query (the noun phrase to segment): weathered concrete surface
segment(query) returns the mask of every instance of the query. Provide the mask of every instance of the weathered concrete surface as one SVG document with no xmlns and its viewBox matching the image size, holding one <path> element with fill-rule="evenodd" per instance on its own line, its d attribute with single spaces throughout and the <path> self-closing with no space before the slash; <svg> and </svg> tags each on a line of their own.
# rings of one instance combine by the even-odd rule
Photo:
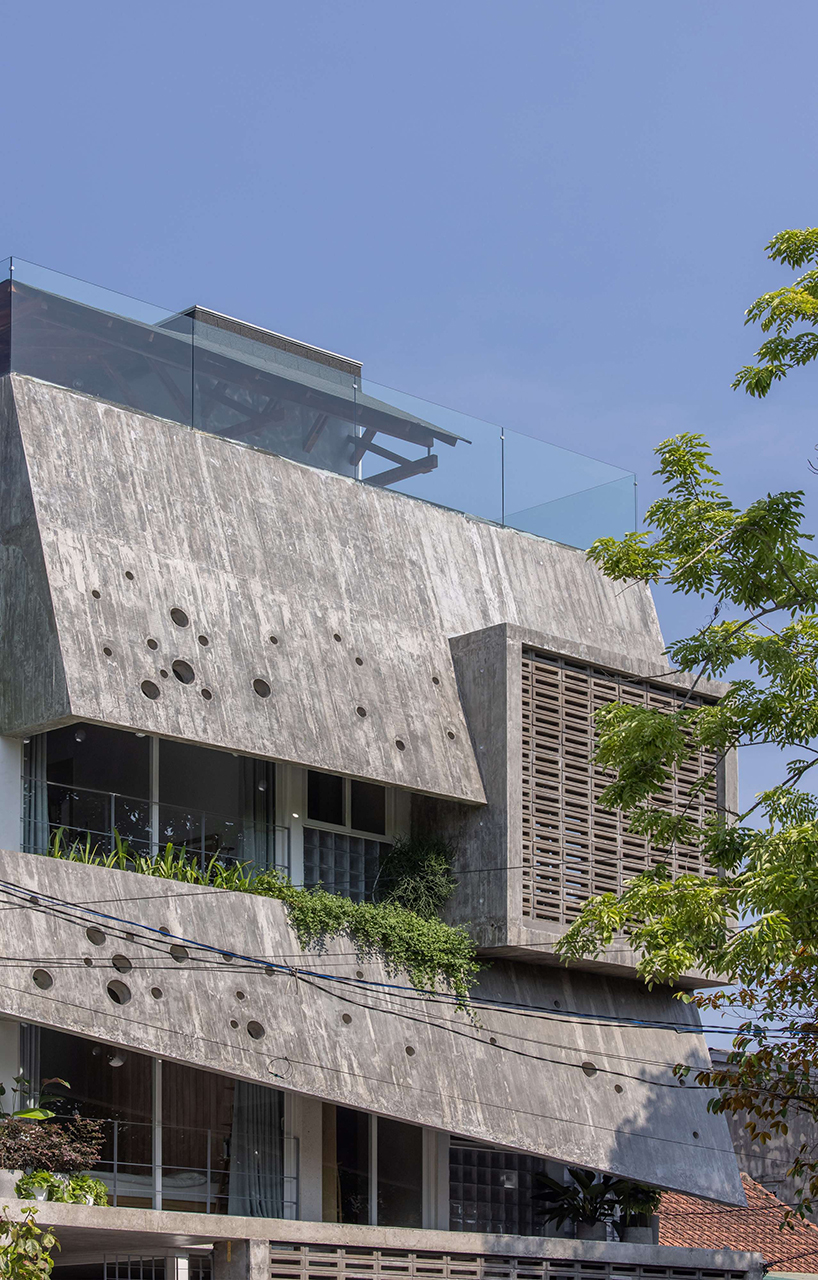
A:
<svg viewBox="0 0 818 1280">
<path fill-rule="evenodd" d="M 647 1266 L 741 1272 L 750 1280 L 761 1275 L 761 1255 L 734 1251 L 517 1236 L 292 1221 L 121 1208 L 84 1206 L 46 1202 L 38 1204 L 38 1223 L 54 1228 L 63 1246 L 60 1264 L 95 1251 L 142 1253 L 169 1251 L 228 1241 L 301 1244 L 348 1248 L 387 1249 L 519 1258 L 612 1263 L 618 1266 Z M 10 1216 L 17 1221 L 22 1216 L 24 1201 L 11 1205 Z"/>
<path fill-rule="evenodd" d="M 357 968 L 353 946 L 333 938 L 327 956 L 302 953 L 279 902 L 30 855 L 0 853 L 0 947 L 5 958 L 0 998 L 1 1014 L 477 1139 L 731 1203 L 743 1203 L 736 1162 L 723 1117 L 707 1114 L 708 1091 L 678 1086 L 671 1071 L 678 1060 L 700 1068 L 710 1063 L 695 1010 L 641 984 L 541 966 L 498 962 L 482 974 L 477 995 L 502 1005 L 480 1010 L 478 1025 L 453 1007 L 377 984 L 395 981 L 374 958 L 359 961 L 365 982 L 349 981 Z M 235 952 L 289 966 L 275 971 L 223 959 L 220 952 Z M 133 998 L 114 1004 L 106 989 L 111 980 L 125 983 Z M 92 923 L 105 930 L 105 943 L 96 947 L 85 932 Z M 54 984 L 45 990 L 33 982 L 35 968 L 46 969 Z M 122 954 L 134 967 L 124 975 L 111 965 Z M 179 938 L 186 951 L 177 963 L 169 948 Z M 657 1019 L 679 1027 L 681 1032 L 644 1025 Z M 345 975 L 343 984 L 320 978 L 321 973 Z M 50 895 L 69 906 L 48 905 L 41 895 Z M 261 1024 L 261 1038 L 251 1038 L 251 1023 Z M 92 912 L 117 917 L 109 923 Z"/>
<path fill-rule="evenodd" d="M 658 663 L 662 643 L 650 594 L 640 586 L 623 593 L 586 562 L 584 553 L 137 413 L 15 374 L 5 381 L 2 430 L 8 459 L 5 484 L 21 512 L 4 532 L 3 607 L 15 618 L 16 638 L 3 657 L 11 683 L 0 700 L 0 732 L 24 733 L 71 716 L 296 762 L 472 803 L 485 797 L 459 698 L 447 639 L 503 621 L 630 653 L 638 663 Z M 189 685 L 161 675 L 181 658 L 196 675 Z M 180 628 L 170 618 L 172 608 L 183 609 L 190 625 Z M 140 689 L 147 679 L 161 691 L 153 702 Z M 273 693 L 260 698 L 252 685 L 261 678 Z"/>
</svg>

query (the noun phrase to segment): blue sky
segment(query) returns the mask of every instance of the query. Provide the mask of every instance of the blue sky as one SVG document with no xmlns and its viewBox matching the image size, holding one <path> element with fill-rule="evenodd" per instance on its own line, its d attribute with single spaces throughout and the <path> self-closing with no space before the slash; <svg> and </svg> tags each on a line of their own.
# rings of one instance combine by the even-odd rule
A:
<svg viewBox="0 0 818 1280">
<path fill-rule="evenodd" d="M 586 0 L 351 0 L 307 3 L 144 0 L 140 5 L 33 0 L 4 10 L 3 226 L 0 249 L 174 308 L 198 302 L 363 359 L 365 376 L 638 471 L 642 508 L 653 492 L 651 447 L 665 436 L 685 429 L 707 433 L 735 496 L 744 501 L 769 488 L 808 488 L 813 514 L 818 483 L 805 466 L 817 437 L 818 370 L 807 370 L 761 404 L 729 389 L 732 375 L 757 343 L 742 326 L 743 310 L 756 294 L 789 278 L 763 258 L 763 245 L 777 229 L 818 224 L 814 51 L 818 42 L 818 7 L 813 2 Z M 695 622 L 695 609 L 660 600 L 668 635 Z M 745 788 L 755 791 L 770 760 L 745 764 Z"/>
</svg>

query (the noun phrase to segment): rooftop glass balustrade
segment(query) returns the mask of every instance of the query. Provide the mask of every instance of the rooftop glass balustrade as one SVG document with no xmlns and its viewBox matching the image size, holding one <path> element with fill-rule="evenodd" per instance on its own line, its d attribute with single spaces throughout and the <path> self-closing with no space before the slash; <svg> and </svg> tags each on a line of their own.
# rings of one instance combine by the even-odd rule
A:
<svg viewBox="0 0 818 1280">
<path fill-rule="evenodd" d="M 635 479 L 632 473 L 520 432 L 500 427 L 361 378 L 360 363 L 199 307 L 169 311 L 11 257 L 0 264 L 0 373 L 18 372 L 211 433 L 517 529 L 582 548 L 603 535 L 620 536 L 636 526 Z"/>
</svg>

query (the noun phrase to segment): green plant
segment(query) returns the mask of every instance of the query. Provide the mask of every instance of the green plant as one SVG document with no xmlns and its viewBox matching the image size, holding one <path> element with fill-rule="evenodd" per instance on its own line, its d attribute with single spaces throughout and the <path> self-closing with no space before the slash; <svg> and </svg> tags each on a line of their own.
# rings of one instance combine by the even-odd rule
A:
<svg viewBox="0 0 818 1280">
<path fill-rule="evenodd" d="M 537 1214 L 546 1222 L 553 1222 L 559 1228 L 567 1222 L 592 1226 L 599 1223 L 612 1221 L 619 1197 L 627 1184 L 625 1180 L 609 1175 L 598 1176 L 594 1173 L 580 1168 L 572 1167 L 567 1170 L 572 1182 L 562 1183 L 546 1174 L 537 1175 L 532 1201 L 537 1208 Z"/>
<path fill-rule="evenodd" d="M 625 1182 L 615 1195 L 615 1203 L 619 1210 L 619 1215 L 616 1224 L 620 1234 L 629 1227 L 648 1227 L 661 1202 L 662 1193 L 658 1189 L 636 1182 Z"/>
<path fill-rule="evenodd" d="M 69 1179 L 69 1197 L 72 1202 L 79 1203 L 85 1203 L 89 1201 L 94 1205 L 103 1206 L 108 1205 L 108 1188 L 102 1180 L 85 1174 L 76 1174 Z"/>
<path fill-rule="evenodd" d="M 0 1124 L 0 1169 L 42 1170 L 48 1173 L 72 1173 L 93 1167 L 99 1159 L 103 1140 L 103 1125 L 101 1121 L 77 1116 L 61 1121 L 53 1119 L 42 1122 L 13 1117 Z"/>
<path fill-rule="evenodd" d="M 15 1189 L 18 1196 L 23 1199 L 36 1199 L 36 1191 L 44 1188 L 47 1192 L 46 1200 L 54 1202 L 71 1202 L 69 1179 L 65 1177 L 46 1170 L 37 1170 L 25 1174 L 18 1180 Z"/>
<path fill-rule="evenodd" d="M 55 1113 L 48 1108 L 55 1099 L 51 1096 L 41 1092 L 38 1106 L 25 1105 L 21 1107 L 17 1105 L 12 1111 L 7 1112 L 3 1101 L 7 1092 L 4 1084 L 0 1083 L 0 1122 L 10 1119 L 45 1120 L 52 1118 Z M 12 1095 L 19 1104 L 21 1098 L 29 1097 L 32 1091 L 30 1083 L 24 1075 L 19 1075 L 14 1078 L 14 1086 L 12 1090 Z M 67 1082 L 59 1078 L 53 1078 L 43 1082 L 44 1085 L 58 1083 L 69 1089 Z"/>
<path fill-rule="evenodd" d="M 19 1223 L 9 1217 L 8 1206 L 4 1206 L 3 1217 L 0 1221 L 0 1279 L 5 1280 L 47 1280 L 51 1273 L 54 1263 L 51 1250 L 60 1248 L 59 1242 L 52 1232 L 39 1228 L 36 1223 L 36 1209 L 28 1207 Z"/>
<path fill-rule="evenodd" d="M 764 398 L 774 382 L 783 379 L 792 368 L 803 366 L 818 357 L 818 332 L 809 332 L 818 326 L 818 270 L 812 269 L 784 288 L 763 295 L 754 301 L 746 313 L 746 323 L 760 323 L 763 333 L 772 335 L 764 341 L 754 357 L 761 363 L 742 368 L 735 377 L 733 388 L 744 386 L 749 395 Z M 803 230 L 786 230 L 777 234 L 766 246 L 768 258 L 797 270 L 810 263 L 818 263 L 818 228 L 808 228 Z M 793 328 L 799 322 L 810 327 L 794 334 Z"/>
<path fill-rule="evenodd" d="M 49 849 L 50 856 L 78 862 L 99 862 L 107 867 L 276 899 L 285 904 L 290 922 L 302 947 L 322 945 L 326 939 L 341 935 L 349 937 L 362 953 L 381 953 L 393 971 L 404 969 L 417 989 L 434 989 L 442 980 L 464 1003 L 479 967 L 473 945 L 464 928 L 447 925 L 435 916 L 425 917 L 394 900 L 360 904 L 320 889 L 295 888 L 285 876 L 273 871 L 258 871 L 252 864 L 222 863 L 216 854 L 202 867 L 183 850 L 169 844 L 160 854 L 140 854 L 117 836 L 114 850 L 97 858 L 90 840 L 66 844 L 63 828 L 54 833 Z M 439 863 L 433 878 L 439 889 L 443 879 Z M 424 901 L 430 902 L 432 890 L 426 888 Z"/>
<path fill-rule="evenodd" d="M 437 917 L 458 883 L 452 871 L 454 848 L 451 842 L 440 838 L 417 836 L 398 836 L 383 861 L 376 882 L 375 891 L 377 900 L 401 906 L 426 919 Z"/>
</svg>

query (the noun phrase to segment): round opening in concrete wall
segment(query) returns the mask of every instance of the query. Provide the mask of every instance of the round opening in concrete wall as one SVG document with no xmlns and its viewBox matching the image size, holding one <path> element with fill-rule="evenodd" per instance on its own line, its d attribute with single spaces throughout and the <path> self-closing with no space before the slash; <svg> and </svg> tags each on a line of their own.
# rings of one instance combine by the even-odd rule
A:
<svg viewBox="0 0 818 1280">
<path fill-rule="evenodd" d="M 498 1044 L 496 1038 L 492 1036 L 491 1038 L 490 1036 L 490 1044 L 494 1045 Z"/>
<path fill-rule="evenodd" d="M 146 643 L 148 648 L 152 650 L 158 650 L 158 642 L 152 638 L 148 638 Z"/>
<path fill-rule="evenodd" d="M 144 696 L 152 700 L 158 699 L 160 695 L 159 687 L 152 681 L 148 680 L 144 680 L 141 684 L 141 690 Z"/>
<path fill-rule="evenodd" d="M 693 1131 L 692 1135 L 694 1139 L 699 1139 L 700 1135 L 698 1131 Z"/>
<path fill-rule="evenodd" d="M 360 970 L 356 970 L 356 978 L 359 979 L 363 979 L 364 977 L 364 972 Z"/>
<path fill-rule="evenodd" d="M 86 937 L 94 946 L 100 946 L 104 944 L 106 940 L 106 936 L 102 930 L 94 926 L 92 926 L 86 929 Z"/>
<path fill-rule="evenodd" d="M 213 696 L 211 690 L 207 688 L 202 688 L 201 692 L 201 696 L 207 701 L 211 701 Z"/>
<path fill-rule="evenodd" d="M 367 712 L 365 708 L 361 706 L 357 706 L 356 711 L 357 715 L 361 718 L 366 718 Z"/>
<path fill-rule="evenodd" d="M 101 593 L 97 589 L 93 589 L 91 593 L 93 598 L 97 600 L 101 599 Z"/>
<path fill-rule="evenodd" d="M 209 644 L 209 638 L 205 635 L 199 635 L 197 638 L 199 645 L 206 648 Z"/>
<path fill-rule="evenodd" d="M 51 974 L 45 969 L 39 968 L 34 970 L 32 977 L 34 983 L 39 989 L 46 990 L 50 989 L 53 985 L 54 980 Z"/>
<path fill-rule="evenodd" d="M 118 980 L 113 980 L 107 984 L 107 992 L 111 1000 L 118 1005 L 123 1005 L 127 1003 L 131 1000 L 131 992 L 128 986 L 124 983 Z"/>
<path fill-rule="evenodd" d="M 403 751 L 406 745 L 404 741 L 400 739 L 396 739 L 395 744 L 398 750 Z"/>
<path fill-rule="evenodd" d="M 90 957 L 84 957 L 83 960 L 84 965 L 88 967 L 92 967 L 94 962 Z"/>
<path fill-rule="evenodd" d="M 414 1056 L 416 1051 L 414 1047 L 408 1044 L 405 1049 L 407 1056 Z"/>
<path fill-rule="evenodd" d="M 108 646 L 103 646 L 103 652 L 106 657 L 112 657 L 113 653 L 112 649 Z"/>
<path fill-rule="evenodd" d="M 433 676 L 432 679 L 432 683 L 437 686 L 441 685 L 440 684 L 440 680 L 437 676 Z"/>
<path fill-rule="evenodd" d="M 134 580 L 135 576 L 133 572 L 129 570 L 127 570 L 124 575 L 127 580 L 132 581 Z"/>
<path fill-rule="evenodd" d="M 348 1013 L 344 1013 L 342 1016 L 342 1022 L 347 1025 L 351 1024 L 352 1020 L 352 1015 Z"/>
<path fill-rule="evenodd" d="M 623 1091 L 623 1086 L 620 1084 L 616 1084 L 614 1087 L 615 1092 L 619 1093 L 620 1095 Z"/>
<path fill-rule="evenodd" d="M 336 632 L 333 635 L 333 639 L 337 642 L 341 642 L 342 638 L 340 634 Z"/>
<path fill-rule="evenodd" d="M 230 1027 L 233 1029 L 237 1029 L 239 1025 L 238 1021 L 234 1019 L 230 1019 Z"/>
<path fill-rule="evenodd" d="M 174 675 L 178 681 L 184 684 L 189 684 L 193 682 L 195 678 L 195 674 L 194 670 L 190 664 L 183 660 L 177 659 L 172 664 L 172 670 Z"/>
<path fill-rule="evenodd" d="M 586 1061 L 581 1064 L 581 1068 L 586 1076 L 590 1078 L 594 1077 L 598 1073 L 598 1069 L 591 1061 Z"/>
<path fill-rule="evenodd" d="M 170 954 L 173 960 L 179 963 L 182 963 L 189 959 L 189 954 L 186 948 L 180 945 L 175 944 L 170 947 Z"/>
<path fill-rule="evenodd" d="M 265 975 L 269 976 L 273 976 L 276 972 L 274 968 L 268 965 L 269 966 L 265 966 L 264 971 Z"/>
<path fill-rule="evenodd" d="M 560 1001 L 555 999 L 554 1003 L 554 1007 L 556 1008 L 560 1008 L 561 1006 Z"/>
<path fill-rule="evenodd" d="M 255 692 L 259 697 L 266 698 L 270 696 L 271 692 L 271 688 L 267 681 L 262 678 L 258 678 L 253 681 L 253 688 Z"/>
<path fill-rule="evenodd" d="M 237 990 L 235 993 L 237 999 L 242 1001 L 247 997 L 243 991 Z"/>
<path fill-rule="evenodd" d="M 450 729 L 448 730 L 447 731 L 447 736 L 450 740 L 454 740 L 456 736 L 455 732 Z"/>
<path fill-rule="evenodd" d="M 250 1021 L 247 1025 L 247 1031 L 251 1038 L 258 1040 L 262 1039 L 266 1033 L 263 1025 L 256 1021 Z"/>
<path fill-rule="evenodd" d="M 171 609 L 170 614 L 172 621 L 181 628 L 186 628 L 189 624 L 189 619 L 187 614 L 182 609 L 175 607 Z"/>
<path fill-rule="evenodd" d="M 360 666 L 364 666 L 364 661 L 361 657 L 357 656 L 356 655 L 355 661 L 356 665 Z"/>
<path fill-rule="evenodd" d="M 160 669 L 160 675 L 163 679 L 167 679 L 169 676 L 169 672 L 165 669 Z"/>
<path fill-rule="evenodd" d="M 133 966 L 130 960 L 123 955 L 117 954 L 112 957 L 112 965 L 119 973 L 126 973 L 130 972 Z"/>
<path fill-rule="evenodd" d="M 161 988 L 157 987 L 152 987 L 150 993 L 153 998 L 157 1000 L 162 998 L 164 994 Z"/>
<path fill-rule="evenodd" d="M 269 635 L 269 642 L 276 646 L 279 642 L 278 637 L 274 635 Z"/>
<path fill-rule="evenodd" d="M 171 932 L 169 928 L 165 926 L 158 927 L 158 932 L 166 936 L 169 936 Z"/>
<path fill-rule="evenodd" d="M 231 962 L 234 957 L 232 953 L 223 952 L 220 957 L 226 962 Z"/>
</svg>

